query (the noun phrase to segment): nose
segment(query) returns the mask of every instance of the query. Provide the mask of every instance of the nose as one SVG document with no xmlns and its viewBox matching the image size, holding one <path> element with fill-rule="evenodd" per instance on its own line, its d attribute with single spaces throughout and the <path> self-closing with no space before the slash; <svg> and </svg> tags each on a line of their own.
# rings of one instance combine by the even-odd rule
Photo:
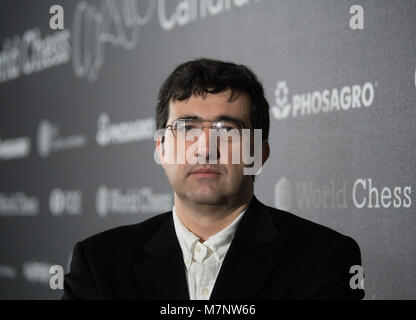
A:
<svg viewBox="0 0 416 320">
<path fill-rule="evenodd" d="M 201 133 L 198 139 L 198 146 L 196 149 L 196 155 L 201 162 L 205 163 L 209 163 L 209 160 L 216 163 L 219 157 L 219 150 L 218 139 L 215 139 L 215 135 L 214 132 L 211 140 L 210 133 L 210 127 L 204 127 L 201 131 Z"/>
</svg>

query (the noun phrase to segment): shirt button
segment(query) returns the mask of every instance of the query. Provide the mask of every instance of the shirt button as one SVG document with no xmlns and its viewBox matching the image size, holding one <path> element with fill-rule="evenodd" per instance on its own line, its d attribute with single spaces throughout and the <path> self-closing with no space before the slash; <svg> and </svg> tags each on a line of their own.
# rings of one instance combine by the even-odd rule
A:
<svg viewBox="0 0 416 320">
<path fill-rule="evenodd" d="M 201 249 L 198 245 L 196 248 L 197 253 L 198 252 L 202 251 L 201 250 Z"/>
<path fill-rule="evenodd" d="M 201 291 L 202 294 L 204 295 L 208 295 L 209 293 L 209 289 L 207 288 L 203 288 Z"/>
<path fill-rule="evenodd" d="M 186 259 L 185 263 L 188 265 L 191 264 L 191 259 Z"/>
</svg>

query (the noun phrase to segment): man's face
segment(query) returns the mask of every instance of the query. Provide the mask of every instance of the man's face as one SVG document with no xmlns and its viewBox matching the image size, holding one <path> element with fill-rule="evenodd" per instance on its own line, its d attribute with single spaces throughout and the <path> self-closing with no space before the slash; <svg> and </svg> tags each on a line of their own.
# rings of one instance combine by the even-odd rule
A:
<svg viewBox="0 0 416 320">
<path fill-rule="evenodd" d="M 185 142 L 186 157 L 183 164 L 173 163 L 165 163 L 162 159 L 162 165 L 175 193 L 179 198 L 200 204 L 215 204 L 228 203 L 227 199 L 244 195 L 253 183 L 252 176 L 242 174 L 245 165 L 241 159 L 241 155 L 243 147 L 241 140 L 224 142 L 217 139 L 217 147 L 212 141 L 210 149 L 210 137 L 209 133 L 211 122 L 226 117 L 237 120 L 247 129 L 253 128 L 250 118 L 251 109 L 249 103 L 249 98 L 243 94 L 235 94 L 232 101 L 228 101 L 231 91 L 226 91 L 218 94 L 209 94 L 205 97 L 193 96 L 188 100 L 171 102 L 167 124 L 171 125 L 174 120 L 192 117 L 204 119 L 202 133 L 199 137 L 194 140 Z M 178 148 L 179 144 L 176 131 L 176 138 L 171 130 L 167 130 L 163 149 L 159 140 L 156 145 L 160 159 L 172 157 L 176 160 L 179 152 L 183 152 Z M 217 174 L 203 174 L 194 173 L 200 169 L 212 169 Z M 236 151 L 241 160 L 236 164 L 232 163 L 232 153 Z M 209 157 L 216 159 L 214 164 L 209 163 Z M 223 161 L 227 155 L 227 162 Z M 191 155 L 192 161 L 188 161 Z M 205 159 L 205 164 L 201 163 Z"/>
</svg>

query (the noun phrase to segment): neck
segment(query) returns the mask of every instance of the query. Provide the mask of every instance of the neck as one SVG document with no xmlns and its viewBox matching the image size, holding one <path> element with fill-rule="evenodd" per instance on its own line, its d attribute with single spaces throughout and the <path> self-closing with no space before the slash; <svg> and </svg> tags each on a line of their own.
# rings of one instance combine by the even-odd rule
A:
<svg viewBox="0 0 416 320">
<path fill-rule="evenodd" d="M 230 225 L 249 204 L 253 196 L 253 191 L 247 196 L 243 197 L 239 196 L 234 199 L 230 199 L 229 202 L 216 205 L 211 205 L 200 204 L 181 198 L 175 193 L 174 197 L 176 213 L 185 227 L 200 238 L 202 242 L 206 240 L 213 235 Z"/>
</svg>

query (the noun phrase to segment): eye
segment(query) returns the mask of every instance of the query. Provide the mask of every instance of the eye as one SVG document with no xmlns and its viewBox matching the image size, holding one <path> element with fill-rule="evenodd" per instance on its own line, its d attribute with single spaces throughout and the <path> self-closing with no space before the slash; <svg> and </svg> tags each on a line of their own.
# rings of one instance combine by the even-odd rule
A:
<svg viewBox="0 0 416 320">
<path fill-rule="evenodd" d="M 194 129 L 198 128 L 198 124 L 193 121 L 183 120 L 178 120 L 176 124 L 176 129 L 180 131 L 190 131 Z"/>
<path fill-rule="evenodd" d="M 218 130 L 220 131 L 224 130 L 224 131 L 228 132 L 234 129 L 240 129 L 240 127 L 236 124 L 229 122 L 219 122 L 217 125 Z"/>
<path fill-rule="evenodd" d="M 184 128 L 187 132 L 188 131 L 195 129 L 196 127 L 192 125 L 185 125 Z"/>
</svg>

